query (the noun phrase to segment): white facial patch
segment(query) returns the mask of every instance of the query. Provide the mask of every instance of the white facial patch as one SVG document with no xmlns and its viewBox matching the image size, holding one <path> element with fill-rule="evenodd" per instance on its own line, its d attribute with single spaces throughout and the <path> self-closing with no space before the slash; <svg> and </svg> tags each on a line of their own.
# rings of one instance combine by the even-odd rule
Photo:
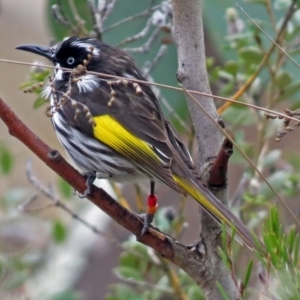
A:
<svg viewBox="0 0 300 300">
<path fill-rule="evenodd" d="M 100 78 L 95 75 L 91 74 L 87 74 L 87 75 L 82 76 L 81 75 L 80 80 L 77 81 L 77 85 L 80 93 L 94 92 L 93 91 L 93 90 L 99 87 L 100 82 Z"/>
<path fill-rule="evenodd" d="M 100 54 L 100 49 L 95 46 L 92 44 L 87 43 L 83 42 L 80 41 L 80 40 L 76 40 L 70 44 L 70 46 L 74 46 L 76 47 L 85 49 L 86 51 L 92 53 L 93 56 L 99 56 Z M 93 51 L 90 50 L 93 49 Z"/>
<path fill-rule="evenodd" d="M 61 68 L 60 64 L 58 63 L 55 64 L 54 75 L 55 73 L 54 81 L 58 80 L 59 81 L 63 79 L 63 70 Z"/>
</svg>

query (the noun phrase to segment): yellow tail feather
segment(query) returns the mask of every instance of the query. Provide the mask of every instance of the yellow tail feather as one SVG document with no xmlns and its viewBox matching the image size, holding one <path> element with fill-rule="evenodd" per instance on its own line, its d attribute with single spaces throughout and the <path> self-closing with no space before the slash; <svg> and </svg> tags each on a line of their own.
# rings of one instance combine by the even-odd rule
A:
<svg viewBox="0 0 300 300">
<path fill-rule="evenodd" d="M 250 231 L 227 207 L 222 203 L 207 189 L 204 186 L 198 185 L 190 180 L 182 178 L 176 175 L 172 175 L 177 184 L 186 192 L 190 195 L 215 219 L 220 223 L 223 222 L 229 230 L 234 226 L 239 236 L 244 244 L 251 249 L 256 249 L 260 251 L 262 249 L 258 249 L 257 245 L 254 240 Z"/>
</svg>

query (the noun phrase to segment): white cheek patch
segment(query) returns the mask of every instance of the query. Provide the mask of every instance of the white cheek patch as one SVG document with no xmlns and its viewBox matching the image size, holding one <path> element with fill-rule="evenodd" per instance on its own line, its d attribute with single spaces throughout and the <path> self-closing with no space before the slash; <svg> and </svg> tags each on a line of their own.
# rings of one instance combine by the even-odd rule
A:
<svg viewBox="0 0 300 300">
<path fill-rule="evenodd" d="M 55 64 L 55 68 L 54 70 L 55 76 L 54 81 L 58 80 L 59 81 L 63 79 L 63 72 L 64 72 L 61 68 L 60 64 L 58 63 Z"/>
<path fill-rule="evenodd" d="M 94 90 L 95 89 L 99 87 L 100 83 L 100 77 L 99 79 L 96 75 L 90 74 L 88 74 L 81 77 L 80 78 L 77 83 L 78 88 L 80 93 L 82 93 L 93 92 Z"/>
</svg>

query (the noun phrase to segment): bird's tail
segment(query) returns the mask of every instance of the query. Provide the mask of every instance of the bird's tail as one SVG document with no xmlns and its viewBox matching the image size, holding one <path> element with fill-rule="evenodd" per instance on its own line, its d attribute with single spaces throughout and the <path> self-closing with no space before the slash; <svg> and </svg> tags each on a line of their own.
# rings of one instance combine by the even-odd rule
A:
<svg viewBox="0 0 300 300">
<path fill-rule="evenodd" d="M 235 227 L 237 233 L 240 238 L 245 245 L 251 249 L 258 249 L 257 241 L 256 244 L 250 231 L 238 218 L 205 187 L 199 184 L 194 183 L 192 180 L 183 178 L 174 174 L 173 177 L 177 184 L 186 192 L 190 195 L 215 219 L 220 223 L 223 222 L 228 229 Z"/>
</svg>

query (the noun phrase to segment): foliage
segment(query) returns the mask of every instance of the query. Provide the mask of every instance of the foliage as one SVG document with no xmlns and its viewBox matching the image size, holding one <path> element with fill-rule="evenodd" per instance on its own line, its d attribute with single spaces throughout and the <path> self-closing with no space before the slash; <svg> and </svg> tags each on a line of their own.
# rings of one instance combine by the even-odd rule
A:
<svg viewBox="0 0 300 300">
<path fill-rule="evenodd" d="M 223 232 L 224 248 L 219 253 L 235 280 L 244 299 L 265 295 L 273 299 L 297 299 L 300 292 L 299 245 L 299 235 L 297 230 L 299 226 L 252 167 L 248 166 L 240 152 L 236 150 L 231 162 L 243 169 L 244 175 L 237 189 L 233 209 L 240 212 L 240 216 L 249 227 L 262 237 L 266 250 L 266 256 L 256 253 L 255 258 L 227 238 L 227 233 Z M 231 58 L 220 63 L 210 56 L 206 61 L 211 83 L 217 95 L 235 98 L 242 102 L 253 104 L 272 110 L 285 108 L 298 109 L 300 105 L 300 82 L 295 75 L 299 70 L 283 52 L 248 18 L 234 8 L 228 8 L 226 13 L 227 35 L 217 45 L 223 60 L 229 52 Z M 33 273 L 42 273 L 46 267 L 46 249 L 50 247 L 62 247 L 67 244 L 72 226 L 58 217 L 44 221 L 43 226 L 37 224 L 36 218 L 30 217 L 25 219 L 16 212 L 16 207 L 35 197 L 30 189 L 15 185 L 4 189 L 0 193 L 1 214 L 8 216 L 1 222 L 0 239 L 0 251 L 0 291 L 6 295 L 20 292 Z M 268 181 L 294 211 L 299 207 L 293 200 L 298 194 L 300 178 L 300 162 L 298 152 L 291 147 L 283 149 L 285 139 L 295 138 L 298 133 L 295 125 L 289 125 L 282 129 L 283 120 L 266 118 L 263 112 L 236 103 L 222 111 L 222 117 L 239 146 L 265 175 Z M 153 23 L 146 35 L 132 41 L 127 40 L 127 36 L 135 36 L 136 21 L 142 31 L 148 18 L 154 18 L 154 13 L 163 9 L 149 10 L 144 17 L 133 19 L 123 25 L 120 33 L 113 26 L 121 17 L 113 11 L 107 18 L 103 32 L 95 32 L 93 17 L 86 0 L 75 1 L 75 10 L 70 7 L 67 1 L 50 1 L 48 9 L 56 3 L 56 18 L 50 17 L 50 26 L 54 37 L 59 41 L 66 35 L 75 34 L 97 36 L 113 43 L 139 50 L 159 30 L 149 51 L 132 51 L 144 71 L 151 66 L 147 79 L 162 82 L 163 78 L 174 78 L 167 83 L 174 85 L 176 64 L 169 71 L 165 64 L 173 55 L 158 56 L 159 51 L 167 45 L 169 53 L 174 54 L 171 32 L 172 22 L 170 17 L 164 19 L 164 23 L 159 25 Z M 123 299 L 160 299 L 177 296 L 181 299 L 204 299 L 204 295 L 188 275 L 171 265 L 152 251 L 131 238 L 121 245 L 122 250 L 118 265 L 113 272 L 118 281 L 110 287 L 106 300 Z M 249 7 L 264 13 L 268 18 L 261 18 L 255 21 L 264 30 L 293 58 L 299 56 L 300 3 L 292 14 L 287 13 L 292 1 L 282 0 L 270 1 L 266 0 L 248 2 Z M 160 209 L 155 221 L 160 229 L 179 239 L 184 232 L 186 224 L 184 212 L 185 203 L 183 199 L 177 209 Z M 45 100 L 40 97 L 41 83 L 46 81 L 51 72 L 34 66 L 21 88 L 38 95 L 32 107 L 37 108 L 45 104 Z M 173 108 L 184 107 L 176 116 L 170 107 L 165 109 L 178 126 L 189 130 L 186 119 L 186 107 L 175 100 L 183 99 L 182 94 L 170 94 L 162 92 L 160 99 L 167 98 Z M 12 173 L 17 160 L 7 146 L 0 142 L 0 178 L 8 181 Z M 71 285 L 63 291 L 48 296 L 44 299 L 84 299 Z M 71 189 L 64 181 L 58 180 L 56 187 L 62 197 L 74 201 Z M 17 248 L 12 242 L 17 232 L 29 224 L 33 225 L 25 228 L 27 237 L 34 237 L 33 242 L 21 237 Z M 148 9 L 146 3 L 136 4 L 127 17 Z M 289 135 L 279 144 L 273 143 L 276 133 L 283 130 Z M 242 89 L 251 77 L 251 86 L 242 93 Z M 223 287 L 218 286 L 225 300 L 227 296 Z M 151 65 L 155 58 L 161 59 L 157 65 Z M 11 236 L 6 234 L 6 229 L 11 231 Z M 224 102 L 217 101 L 221 108 Z M 160 72 L 162 77 L 155 77 Z M 122 5 L 122 11 L 127 12 Z M 77 18 L 78 11 L 81 19 Z M 37 235 L 36 228 L 40 230 Z"/>
</svg>

